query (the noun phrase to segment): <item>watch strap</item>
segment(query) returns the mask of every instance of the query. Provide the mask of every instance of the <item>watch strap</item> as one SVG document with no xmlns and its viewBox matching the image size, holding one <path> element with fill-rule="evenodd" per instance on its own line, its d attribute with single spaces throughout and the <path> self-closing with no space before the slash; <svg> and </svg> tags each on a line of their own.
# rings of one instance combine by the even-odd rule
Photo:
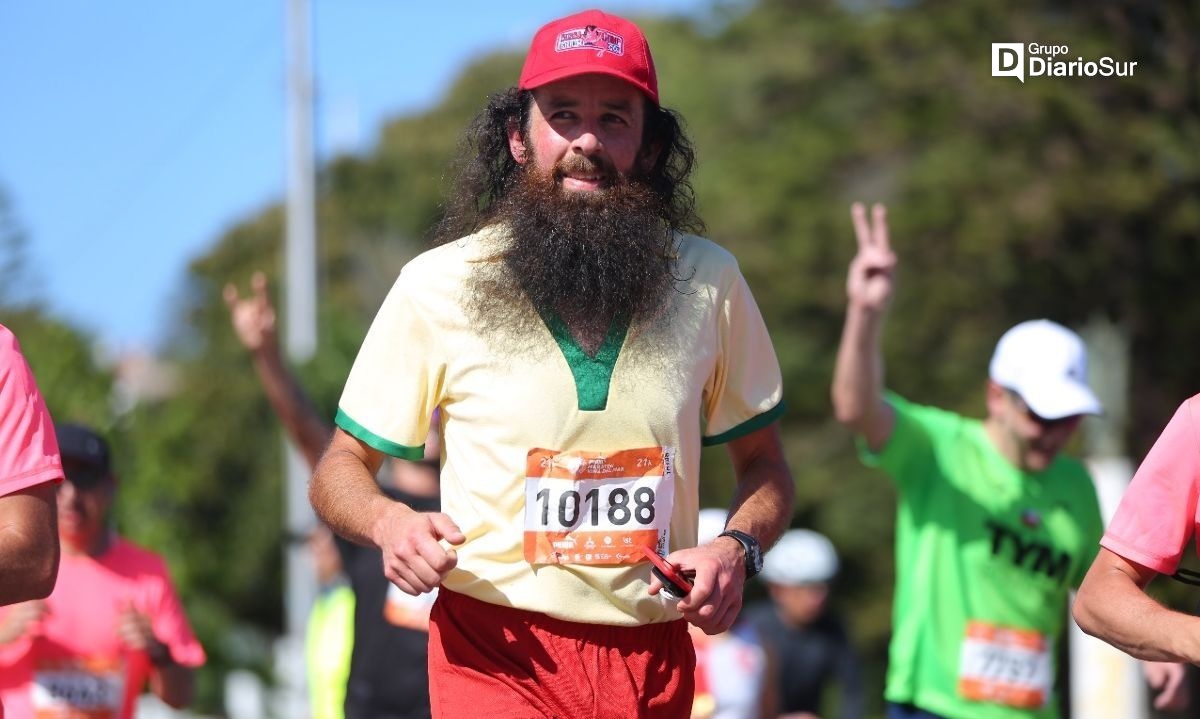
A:
<svg viewBox="0 0 1200 719">
<path fill-rule="evenodd" d="M 725 529 L 718 537 L 727 536 L 737 541 L 742 545 L 744 552 L 744 560 L 747 580 L 761 572 L 762 564 L 762 555 L 761 546 L 757 539 L 746 533 L 738 530 Z"/>
</svg>

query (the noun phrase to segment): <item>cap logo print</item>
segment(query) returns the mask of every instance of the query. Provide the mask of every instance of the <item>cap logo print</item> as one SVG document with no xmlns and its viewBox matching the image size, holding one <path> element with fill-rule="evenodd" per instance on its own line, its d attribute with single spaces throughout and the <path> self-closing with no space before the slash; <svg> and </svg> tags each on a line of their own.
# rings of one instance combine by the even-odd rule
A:
<svg viewBox="0 0 1200 719">
<path fill-rule="evenodd" d="M 535 33 L 521 71 L 518 88 L 522 90 L 534 90 L 550 83 L 585 74 L 606 74 L 631 84 L 642 92 L 658 107 L 659 103 L 656 73 L 646 38 L 638 27 L 629 21 L 594 9 L 549 22 Z"/>
<path fill-rule="evenodd" d="M 562 52 L 576 50 L 596 50 L 598 57 L 606 52 L 619 56 L 624 56 L 624 39 L 619 35 L 611 31 L 592 25 L 588 25 L 584 27 L 571 29 L 559 33 L 555 43 L 555 52 Z"/>
</svg>

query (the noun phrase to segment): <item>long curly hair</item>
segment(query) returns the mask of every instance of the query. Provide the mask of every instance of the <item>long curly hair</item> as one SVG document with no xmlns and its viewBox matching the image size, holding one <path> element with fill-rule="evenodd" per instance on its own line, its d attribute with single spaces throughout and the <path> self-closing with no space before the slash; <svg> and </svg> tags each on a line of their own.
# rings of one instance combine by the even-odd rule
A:
<svg viewBox="0 0 1200 719">
<path fill-rule="evenodd" d="M 486 106 L 470 123 L 460 144 L 459 157 L 452 168 L 454 179 L 452 191 L 445 204 L 442 217 L 434 230 L 433 240 L 436 245 L 450 242 L 477 231 L 493 222 L 498 203 L 506 197 L 519 176 L 522 166 L 512 158 L 508 140 L 508 129 L 514 122 L 528 134 L 533 92 L 512 87 L 491 95 Z M 701 234 L 705 227 L 695 208 L 695 196 L 690 179 L 695 163 L 694 149 L 684 130 L 681 116 L 675 111 L 660 107 L 646 99 L 646 116 L 642 147 L 656 147 L 658 151 L 655 165 L 638 178 L 661 200 L 661 218 L 668 229 Z"/>
</svg>

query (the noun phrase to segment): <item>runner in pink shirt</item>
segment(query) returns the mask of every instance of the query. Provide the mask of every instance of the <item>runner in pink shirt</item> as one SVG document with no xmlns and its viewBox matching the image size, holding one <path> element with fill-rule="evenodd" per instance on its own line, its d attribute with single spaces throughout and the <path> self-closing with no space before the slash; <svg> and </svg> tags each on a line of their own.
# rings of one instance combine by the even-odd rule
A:
<svg viewBox="0 0 1200 719">
<path fill-rule="evenodd" d="M 66 477 L 57 497 L 59 530 L 63 551 L 57 584 L 49 598 L 0 609 L 0 699 L 6 707 L 8 719 L 127 719 L 132 716 L 136 699 L 146 685 L 166 703 L 178 709 L 190 704 L 194 690 L 194 668 L 204 663 L 205 653 L 193 634 L 161 557 L 116 535 L 108 518 L 117 483 L 111 471 L 108 444 L 87 427 L 59 424 L 56 431 Z"/>
<path fill-rule="evenodd" d="M 1072 613 L 1083 630 L 1134 656 L 1151 660 L 1200 663 L 1200 618 L 1168 609 L 1144 593 L 1147 585 L 1157 574 L 1175 574 L 1184 552 L 1200 528 L 1200 394 L 1184 402 L 1167 425 L 1137 471 L 1102 541 L 1101 548 L 1078 593 Z"/>
<path fill-rule="evenodd" d="M 21 353 L 16 337 L 4 326 L 0 324 L 0 606 L 46 597 L 54 587 L 60 554 L 54 505 L 54 484 L 62 481 L 63 474 L 52 421 L 27 363 Z M 0 719 L 4 718 L 4 707 L 0 702 Z"/>
<path fill-rule="evenodd" d="M 0 605 L 46 597 L 53 587 L 59 555 L 54 510 L 54 483 L 60 482 L 63 474 L 52 422 L 32 374 L 11 331 L 0 324 Z"/>
</svg>

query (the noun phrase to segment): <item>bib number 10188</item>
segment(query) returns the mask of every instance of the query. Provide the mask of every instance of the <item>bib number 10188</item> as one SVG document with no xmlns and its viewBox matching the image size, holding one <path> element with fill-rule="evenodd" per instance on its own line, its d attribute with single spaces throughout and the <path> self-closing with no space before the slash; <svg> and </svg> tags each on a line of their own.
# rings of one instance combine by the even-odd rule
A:
<svg viewBox="0 0 1200 719">
<path fill-rule="evenodd" d="M 656 514 L 654 488 L 642 486 L 631 491 L 622 487 L 610 488 L 603 499 L 601 487 L 593 487 L 581 495 L 580 490 L 566 489 L 555 499 L 550 488 L 539 489 L 535 497 L 541 509 L 541 526 L 552 527 L 552 518 L 560 528 L 572 528 L 582 524 L 598 528 L 603 520 L 613 527 L 622 527 L 632 522 L 645 526 L 653 525 Z M 556 505 L 556 511 L 552 512 L 551 505 Z"/>
<path fill-rule="evenodd" d="M 618 564 L 641 561 L 640 545 L 659 550 L 666 548 L 673 496 L 673 452 L 668 448 L 653 447 L 609 453 L 561 452 L 542 449 L 531 450 L 527 459 L 525 525 L 525 556 L 532 563 Z"/>
</svg>

